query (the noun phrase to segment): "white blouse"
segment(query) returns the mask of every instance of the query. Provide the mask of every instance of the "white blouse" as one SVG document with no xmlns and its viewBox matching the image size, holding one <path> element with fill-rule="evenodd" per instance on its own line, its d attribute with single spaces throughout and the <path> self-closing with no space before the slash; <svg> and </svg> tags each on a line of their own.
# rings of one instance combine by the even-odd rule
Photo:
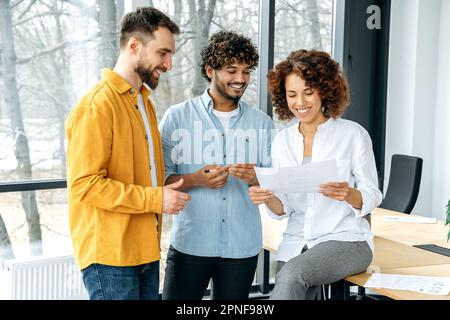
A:
<svg viewBox="0 0 450 320">
<path fill-rule="evenodd" d="M 376 166 L 370 137 L 366 130 L 357 123 L 348 120 L 331 118 L 319 126 L 313 141 L 311 163 L 334 159 L 337 161 L 339 181 L 346 181 L 362 193 L 363 207 L 359 210 L 354 208 L 346 202 L 328 198 L 319 193 L 297 194 L 275 193 L 283 204 L 285 214 L 281 216 L 276 215 L 267 206 L 269 215 L 276 219 L 289 218 L 277 256 L 278 261 L 287 261 L 300 254 L 305 245 L 310 248 L 320 243 L 331 240 L 356 242 L 366 240 L 373 253 L 373 236 L 368 222 L 364 217 L 380 204 L 382 200 L 382 195 L 378 188 L 378 182 Z M 304 149 L 303 135 L 298 131 L 298 123 L 280 131 L 274 138 L 271 151 L 273 167 L 280 168 L 298 166 L 302 165 Z"/>
</svg>

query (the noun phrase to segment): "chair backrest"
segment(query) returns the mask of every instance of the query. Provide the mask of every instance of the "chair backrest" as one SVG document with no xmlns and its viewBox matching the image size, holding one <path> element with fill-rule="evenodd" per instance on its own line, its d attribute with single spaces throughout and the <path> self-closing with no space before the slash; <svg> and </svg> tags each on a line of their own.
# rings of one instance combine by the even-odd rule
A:
<svg viewBox="0 0 450 320">
<path fill-rule="evenodd" d="M 410 214 L 416 202 L 419 191 L 421 178 L 423 160 L 419 157 L 396 154 L 393 154 L 391 161 L 391 167 L 388 186 L 386 195 L 380 206 L 382 208 Z"/>
</svg>

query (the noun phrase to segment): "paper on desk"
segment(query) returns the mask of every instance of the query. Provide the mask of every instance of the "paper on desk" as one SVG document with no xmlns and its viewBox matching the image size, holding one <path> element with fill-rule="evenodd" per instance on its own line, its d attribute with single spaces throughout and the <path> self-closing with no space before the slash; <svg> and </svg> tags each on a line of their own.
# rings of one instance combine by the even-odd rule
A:
<svg viewBox="0 0 450 320">
<path fill-rule="evenodd" d="M 338 177 L 337 164 L 335 159 L 303 165 L 298 167 L 280 168 L 259 168 L 255 167 L 256 174 L 261 187 L 266 188 L 274 192 L 287 193 L 317 193 L 319 189 L 320 184 L 328 182 L 338 181 Z"/>
<path fill-rule="evenodd" d="M 366 282 L 365 287 L 370 288 L 380 288 L 412 291 L 425 294 L 438 295 L 448 295 L 450 292 L 450 277 L 434 277 L 422 276 L 406 275 L 390 274 L 374 273 L 368 281 Z"/>
<path fill-rule="evenodd" d="M 410 222 L 415 223 L 432 224 L 436 224 L 438 219 L 434 218 L 425 217 L 417 216 L 402 217 L 396 216 L 383 216 L 383 221 L 392 222 Z"/>
</svg>

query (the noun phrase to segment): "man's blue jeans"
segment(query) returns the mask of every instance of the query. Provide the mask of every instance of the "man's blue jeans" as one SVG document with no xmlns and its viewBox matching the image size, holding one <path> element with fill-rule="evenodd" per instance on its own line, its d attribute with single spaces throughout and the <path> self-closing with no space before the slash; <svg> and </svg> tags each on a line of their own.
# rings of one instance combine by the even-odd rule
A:
<svg viewBox="0 0 450 320">
<path fill-rule="evenodd" d="M 159 261 L 154 262 L 137 266 L 118 267 L 99 264 L 93 264 L 82 270 L 83 281 L 89 295 L 90 300 L 159 300 Z"/>
</svg>

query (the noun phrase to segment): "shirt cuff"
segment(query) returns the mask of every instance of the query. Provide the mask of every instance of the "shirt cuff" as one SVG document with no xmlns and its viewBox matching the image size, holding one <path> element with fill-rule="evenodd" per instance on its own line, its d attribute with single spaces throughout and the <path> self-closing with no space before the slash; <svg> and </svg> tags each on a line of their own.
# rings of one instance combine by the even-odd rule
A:
<svg viewBox="0 0 450 320">
<path fill-rule="evenodd" d="M 155 213 L 162 214 L 163 206 L 163 187 L 146 187 L 145 190 L 145 207 L 144 212 L 151 212 Z"/>
<path fill-rule="evenodd" d="M 282 195 L 275 193 L 274 195 L 282 202 L 284 211 L 284 214 L 280 215 L 277 214 L 272 211 L 269 207 L 270 206 L 265 205 L 267 209 L 268 216 L 276 220 L 281 220 L 287 217 L 289 217 L 293 210 L 292 210 L 284 199 L 284 195 Z"/>
<path fill-rule="evenodd" d="M 360 191 L 362 198 L 362 208 L 360 209 L 355 208 L 349 204 L 347 203 L 352 209 L 354 213 L 356 218 L 361 218 L 371 213 L 374 208 L 373 201 L 369 195 L 364 191 L 360 189 L 357 190 Z"/>
<path fill-rule="evenodd" d="M 178 174 L 174 172 L 165 172 L 165 177 L 164 184 L 165 186 L 168 179 L 171 175 Z"/>
</svg>

